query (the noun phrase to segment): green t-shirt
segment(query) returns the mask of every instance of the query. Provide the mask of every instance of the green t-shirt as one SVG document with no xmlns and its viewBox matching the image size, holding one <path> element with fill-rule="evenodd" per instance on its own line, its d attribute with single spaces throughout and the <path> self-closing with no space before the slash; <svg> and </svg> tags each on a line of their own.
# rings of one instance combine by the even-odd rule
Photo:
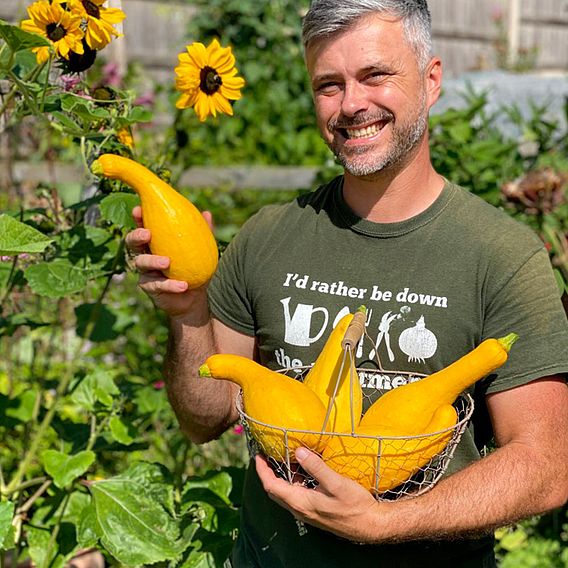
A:
<svg viewBox="0 0 568 568">
<path fill-rule="evenodd" d="M 348 311 L 367 306 L 367 338 L 357 346 L 357 366 L 364 366 L 378 356 L 384 370 L 429 374 L 450 364 L 489 337 L 502 337 L 514 331 L 520 336 L 505 365 L 470 389 L 476 403 L 475 415 L 451 462 L 449 473 L 480 457 L 478 448 L 488 441 L 491 430 L 483 402 L 484 394 L 505 390 L 547 375 L 568 372 L 568 326 L 545 247 L 532 231 L 464 189 L 447 182 L 439 198 L 424 212 L 406 221 L 387 224 L 374 223 L 355 216 L 342 198 L 342 177 L 285 205 L 265 207 L 246 223 L 225 252 L 208 292 L 212 314 L 231 328 L 257 338 L 260 361 L 271 369 L 312 365 L 336 322 Z M 235 566 L 280 567 L 370 565 L 415 567 L 424 565 L 483 566 L 480 560 L 472 564 L 460 563 L 459 554 L 475 562 L 475 549 L 490 555 L 491 539 L 429 543 L 423 542 L 392 546 L 360 546 L 311 527 L 301 537 L 292 515 L 271 501 L 263 491 L 253 466 L 249 468 L 243 499 L 241 531 L 235 553 Z M 363 373 L 361 378 L 364 395 L 376 398 L 376 391 L 396 387 L 403 381 L 395 373 L 369 378 Z"/>
</svg>

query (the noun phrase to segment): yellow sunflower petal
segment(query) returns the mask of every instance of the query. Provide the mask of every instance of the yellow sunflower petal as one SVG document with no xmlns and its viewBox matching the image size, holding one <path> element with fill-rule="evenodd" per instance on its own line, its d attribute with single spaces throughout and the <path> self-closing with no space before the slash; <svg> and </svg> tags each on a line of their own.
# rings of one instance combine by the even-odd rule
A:
<svg viewBox="0 0 568 568">
<path fill-rule="evenodd" d="M 111 24 L 116 24 L 121 22 L 125 19 L 126 15 L 121 9 L 117 8 L 103 8 L 101 11 L 101 19 Z"/>
<path fill-rule="evenodd" d="M 50 55 L 50 51 L 49 47 L 45 46 L 41 47 L 31 49 L 36 55 L 36 60 L 38 64 L 41 64 L 48 60 Z"/>
<path fill-rule="evenodd" d="M 232 106 L 224 96 L 223 96 L 220 91 L 214 94 L 211 98 L 215 106 L 219 111 L 229 115 L 233 115 L 233 110 Z"/>
<path fill-rule="evenodd" d="M 196 102 L 195 101 L 194 109 L 200 121 L 204 122 L 210 113 L 209 98 L 206 94 L 199 91 Z"/>
<path fill-rule="evenodd" d="M 198 42 L 195 42 L 187 47 L 187 51 L 190 57 L 193 61 L 196 66 L 201 69 L 208 65 L 208 59 L 206 49 L 202 43 Z"/>
</svg>

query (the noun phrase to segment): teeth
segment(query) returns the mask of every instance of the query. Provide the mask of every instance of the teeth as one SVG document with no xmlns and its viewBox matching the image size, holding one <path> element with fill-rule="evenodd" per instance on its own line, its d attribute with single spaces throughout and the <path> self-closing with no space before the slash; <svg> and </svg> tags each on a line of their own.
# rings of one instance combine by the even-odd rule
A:
<svg viewBox="0 0 568 568">
<path fill-rule="evenodd" d="M 350 139 L 356 139 L 367 138 L 373 136 L 379 132 L 380 128 L 375 124 L 365 128 L 351 129 L 345 129 Z"/>
</svg>

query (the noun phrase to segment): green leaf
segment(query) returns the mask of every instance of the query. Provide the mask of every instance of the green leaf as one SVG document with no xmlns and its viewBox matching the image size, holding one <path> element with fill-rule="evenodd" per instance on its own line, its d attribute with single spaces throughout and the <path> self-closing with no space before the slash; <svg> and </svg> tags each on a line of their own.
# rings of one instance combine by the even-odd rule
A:
<svg viewBox="0 0 568 568">
<path fill-rule="evenodd" d="M 22 392 L 16 400 L 13 406 L 12 406 L 6 410 L 5 414 L 9 417 L 24 423 L 29 422 L 33 417 L 36 400 L 38 393 L 35 389 L 29 389 Z"/>
<path fill-rule="evenodd" d="M 0 502 L 0 551 L 12 549 L 14 545 L 14 532 L 12 524 L 12 520 L 14 515 L 15 505 L 9 501 Z"/>
<path fill-rule="evenodd" d="M 101 542 L 108 552 L 118 561 L 129 566 L 152 564 L 176 558 L 190 544 L 180 539 L 180 530 L 176 521 L 155 500 L 142 485 L 127 479 L 110 479 L 95 482 L 90 486 L 97 522 L 97 530 Z"/>
<path fill-rule="evenodd" d="M 98 527 L 95 508 L 92 503 L 83 509 L 81 518 L 77 524 L 77 540 L 79 545 L 83 548 L 89 548 L 97 546 L 99 539 Z"/>
<path fill-rule="evenodd" d="M 174 507 L 174 487 L 171 473 L 162 464 L 139 461 L 129 466 L 127 470 L 113 479 L 130 480 L 142 485 L 155 502 L 157 502 L 173 515 Z"/>
<path fill-rule="evenodd" d="M 7 255 L 11 256 L 26 253 L 42 253 L 53 240 L 34 228 L 13 218 L 5 213 L 0 216 L 0 255 Z"/>
<path fill-rule="evenodd" d="M 118 192 L 107 196 L 101 201 L 100 208 L 101 215 L 103 219 L 123 228 L 130 230 L 135 228 L 136 226 L 132 216 L 132 210 L 135 206 L 140 204 L 139 197 L 134 194 Z"/>
<path fill-rule="evenodd" d="M 83 290 L 87 284 L 90 275 L 89 271 L 73 264 L 67 259 L 58 258 L 49 262 L 42 262 L 28 267 L 24 272 L 25 277 L 34 293 L 43 296 L 54 298 L 64 297 Z"/>
<path fill-rule="evenodd" d="M 12 51 L 16 52 L 36 47 L 50 46 L 52 43 L 45 38 L 37 34 L 25 31 L 18 26 L 10 24 L 5 21 L 0 19 L 0 35 L 6 42 Z"/>
<path fill-rule="evenodd" d="M 51 529 L 40 528 L 29 525 L 26 528 L 29 554 L 35 566 L 50 566 L 50 568 L 63 568 L 64 564 L 64 560 L 62 556 L 58 555 L 58 547 L 57 543 L 53 543 L 50 551 L 48 552 L 51 536 Z"/>
<path fill-rule="evenodd" d="M 73 114 L 87 121 L 94 121 L 108 119 L 110 115 L 109 111 L 101 107 L 94 107 L 93 104 L 78 96 L 70 94 L 61 95 L 61 106 L 62 110 Z"/>
<path fill-rule="evenodd" d="M 113 329 L 117 321 L 117 317 L 106 305 L 90 304 L 82 304 L 74 309 L 77 320 L 77 334 L 81 337 L 86 337 L 88 323 L 91 319 L 94 310 L 97 310 L 95 322 L 88 339 L 94 342 L 101 342 L 115 339 L 119 336 L 118 332 Z"/>
<path fill-rule="evenodd" d="M 110 433 L 114 439 L 121 444 L 125 445 L 129 445 L 133 443 L 136 435 L 136 431 L 132 425 L 126 423 L 117 416 L 113 416 L 109 422 Z"/>
<path fill-rule="evenodd" d="M 108 408 L 112 406 L 113 398 L 121 393 L 114 381 L 111 374 L 101 369 L 97 369 L 86 376 L 80 383 L 74 391 L 72 396 L 72 400 L 84 408 L 89 411 L 94 411 L 97 403 L 99 403 Z"/>
<path fill-rule="evenodd" d="M 94 452 L 90 451 L 83 451 L 71 456 L 65 453 L 54 450 L 47 450 L 42 453 L 42 458 L 45 471 L 52 477 L 56 486 L 61 489 L 67 486 L 73 481 L 85 473 L 95 460 L 96 456 Z"/>
</svg>

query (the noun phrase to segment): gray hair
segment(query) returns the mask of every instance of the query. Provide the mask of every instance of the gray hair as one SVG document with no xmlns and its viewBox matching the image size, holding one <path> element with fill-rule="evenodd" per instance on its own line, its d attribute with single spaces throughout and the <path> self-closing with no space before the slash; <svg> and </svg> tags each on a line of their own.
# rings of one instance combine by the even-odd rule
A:
<svg viewBox="0 0 568 568">
<path fill-rule="evenodd" d="M 420 69 L 424 69 L 432 56 L 431 16 L 426 0 L 313 0 L 303 22 L 303 43 L 305 48 L 314 40 L 328 37 L 346 30 L 362 17 L 374 13 L 391 15 L 402 20 L 405 35 L 416 55 Z"/>
</svg>

